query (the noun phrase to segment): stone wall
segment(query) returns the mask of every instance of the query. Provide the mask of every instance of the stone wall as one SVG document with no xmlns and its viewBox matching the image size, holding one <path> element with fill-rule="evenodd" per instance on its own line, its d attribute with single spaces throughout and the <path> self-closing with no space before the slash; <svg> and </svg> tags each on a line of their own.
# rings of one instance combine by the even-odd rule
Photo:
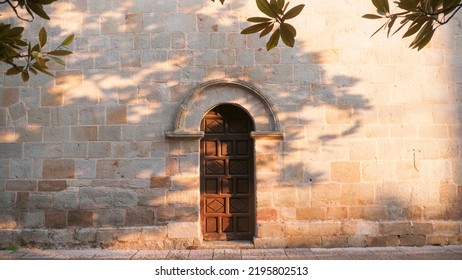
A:
<svg viewBox="0 0 462 280">
<path fill-rule="evenodd" d="M 379 34 L 369 38 L 381 23 L 360 18 L 374 10 L 370 1 L 334 0 L 312 0 L 293 22 L 298 31 L 296 48 L 280 46 L 269 52 L 265 51 L 265 39 L 238 34 L 247 24 L 245 18 L 258 14 L 253 1 L 230 0 L 223 6 L 208 0 L 110 0 L 88 1 L 60 0 L 49 9 L 52 21 L 37 21 L 28 27 L 27 34 L 35 37 L 41 25 L 47 26 L 52 43 L 56 44 L 70 33 L 75 33 L 74 54 L 66 58 L 66 66 L 52 65 L 55 78 L 39 75 L 24 83 L 16 76 L 0 75 L 0 244 L 55 246 L 89 245 L 149 248 L 182 248 L 201 244 L 202 238 L 199 223 L 199 127 L 194 125 L 213 104 L 236 103 L 246 107 L 257 125 L 255 137 L 256 181 L 256 247 L 409 246 L 431 244 L 460 244 L 462 235 L 462 196 L 461 125 L 462 61 L 457 56 L 462 44 L 460 17 L 438 31 L 430 46 L 419 52 L 406 48 L 410 41 Z M 188 133 L 179 128 L 178 117 L 184 108 Z M 2 21 L 15 21 L 15 15 L 1 12 Z"/>
</svg>

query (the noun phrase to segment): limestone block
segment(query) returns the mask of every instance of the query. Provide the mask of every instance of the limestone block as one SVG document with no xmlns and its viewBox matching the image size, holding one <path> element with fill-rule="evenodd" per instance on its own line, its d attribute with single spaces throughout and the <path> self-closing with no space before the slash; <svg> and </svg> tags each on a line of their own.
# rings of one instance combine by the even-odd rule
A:
<svg viewBox="0 0 462 280">
<path fill-rule="evenodd" d="M 124 104 L 119 106 L 110 106 L 106 108 L 106 123 L 109 124 L 127 124 L 127 108 Z"/>
<path fill-rule="evenodd" d="M 387 207 L 383 206 L 366 206 L 364 209 L 364 219 L 372 221 L 383 221 L 388 219 L 388 211 Z"/>
<path fill-rule="evenodd" d="M 347 247 L 348 245 L 348 237 L 344 236 L 333 236 L 335 237 L 329 236 L 322 236 L 322 246 L 325 248 L 338 248 Z"/>
<path fill-rule="evenodd" d="M 314 207 L 324 207 L 336 205 L 340 205 L 342 201 L 342 185 L 335 183 L 328 184 L 314 184 L 310 186 L 311 192 L 311 205 Z"/>
<path fill-rule="evenodd" d="M 172 181 L 170 176 L 152 176 L 150 180 L 150 187 L 153 188 L 167 188 L 167 189 L 171 188 L 172 182 Z M 181 180 L 181 177 L 180 178 Z"/>
<path fill-rule="evenodd" d="M 96 163 L 96 177 L 102 179 L 130 179 L 134 178 L 134 165 L 132 160 L 98 160 Z"/>
<path fill-rule="evenodd" d="M 172 14 L 174 15 L 168 17 L 165 22 L 165 27 L 167 32 L 195 32 L 196 30 L 196 17 L 192 14 Z"/>
<path fill-rule="evenodd" d="M 44 227 L 45 221 L 45 212 L 41 210 L 31 210 L 29 211 L 25 211 L 21 213 L 21 219 L 20 217 L 21 225 L 22 227 L 27 228 L 40 228 Z"/>
<path fill-rule="evenodd" d="M 23 229 L 19 234 L 18 238 L 19 242 L 27 244 L 44 244 L 48 242 L 49 242 L 49 232 L 48 230 L 38 229 Z"/>
<path fill-rule="evenodd" d="M 176 206 L 174 209 L 175 213 L 173 219 L 172 217 L 171 221 L 180 222 L 197 222 L 199 217 L 199 207 L 197 206 L 187 207 L 189 206 L 184 207 L 180 206 Z"/>
<path fill-rule="evenodd" d="M 63 180 L 40 180 L 38 183 L 38 191 L 47 192 L 53 192 L 62 191 L 66 189 L 67 187 L 67 181 Z"/>
<path fill-rule="evenodd" d="M 157 207 L 156 210 L 156 221 L 161 223 L 163 222 L 167 222 L 174 221 L 175 217 L 175 213 L 176 211 L 175 206 L 165 206 L 161 207 Z"/>
<path fill-rule="evenodd" d="M 360 163 L 358 162 L 335 162 L 331 164 L 332 179 L 333 181 L 349 183 L 359 182 L 360 180 Z"/>
<path fill-rule="evenodd" d="M 116 207 L 123 207 L 127 208 L 132 207 L 138 205 L 138 196 L 136 192 L 132 190 L 126 189 L 122 189 L 118 188 L 113 191 L 114 205 Z"/>
<path fill-rule="evenodd" d="M 51 142 L 57 142 L 66 141 L 70 140 L 70 128 L 68 127 L 45 127 L 43 131 L 43 137 L 44 141 Z"/>
<path fill-rule="evenodd" d="M 368 236 L 367 239 L 367 246 L 370 247 L 379 247 L 398 246 L 399 244 L 399 240 L 398 236 Z"/>
<path fill-rule="evenodd" d="M 197 32 L 199 33 L 191 33 L 187 34 L 187 45 L 188 49 L 203 50 L 205 50 L 209 48 L 210 44 L 210 37 L 209 33 Z M 196 54 L 195 52 L 198 61 L 196 61 L 196 65 L 209 65 L 211 66 L 215 64 L 202 64 L 201 61 L 204 58 L 205 52 L 197 52 Z M 214 55 L 215 61 L 216 63 L 217 53 L 214 49 L 211 53 L 215 54 Z M 209 51 L 211 51 L 210 48 Z M 199 58 L 202 57 L 202 59 Z"/>
<path fill-rule="evenodd" d="M 79 200 L 78 193 L 74 191 L 62 191 L 64 192 L 59 192 L 54 194 L 53 201 L 53 208 L 56 209 L 77 209 L 79 205 Z"/>
<path fill-rule="evenodd" d="M 260 172 L 264 173 L 271 172 L 276 172 L 277 170 L 277 163 L 278 155 L 276 154 L 257 154 L 256 157 L 256 169 Z"/>
<path fill-rule="evenodd" d="M 461 229 L 460 227 L 461 225 L 459 221 L 435 221 L 434 224 L 434 229 L 436 234 L 459 234 L 461 233 Z"/>
<path fill-rule="evenodd" d="M 22 144 L 16 143 L 0 143 L 0 158 L 21 158 L 23 155 L 23 149 Z"/>
<path fill-rule="evenodd" d="M 14 87 L 5 87 L 7 88 L 2 87 L 2 89 L 0 91 L 0 107 L 7 107 L 16 103 L 19 102 L 19 89 Z"/>
<path fill-rule="evenodd" d="M 109 142 L 92 142 L 88 143 L 88 157 L 93 158 L 106 158 L 111 156 L 111 143 Z"/>
<path fill-rule="evenodd" d="M 156 219 L 156 217 L 154 209 L 149 208 L 135 207 L 131 207 L 133 208 L 126 209 L 125 222 L 125 226 L 133 227 L 134 226 L 148 226 L 153 225 Z"/>
<path fill-rule="evenodd" d="M 123 229 L 118 229 L 117 234 L 117 240 L 121 242 L 128 242 L 135 243 L 139 241 L 140 241 L 141 235 L 142 233 L 140 228 L 136 228 L 132 229 L 122 228 Z"/>
<path fill-rule="evenodd" d="M 96 126 L 74 126 L 76 127 L 71 127 L 71 140 L 74 141 L 96 141 L 98 137 L 96 136 L 98 135 Z"/>
<path fill-rule="evenodd" d="M 23 179 L 32 178 L 32 163 L 30 160 L 18 159 L 11 159 L 9 162 L 9 177 L 8 174 L 8 166 L 5 166 L 4 172 L 6 173 L 6 177 L 5 175 L 4 178 L 8 178 Z M 3 168 L 1 167 L 0 167 L 1 170 Z"/>
<path fill-rule="evenodd" d="M 163 189 L 151 189 L 140 191 L 138 195 L 138 204 L 141 206 L 165 206 L 167 202 L 167 197 L 166 193 L 167 193 L 166 189 L 161 188 Z"/>
<path fill-rule="evenodd" d="M 264 49 L 261 49 L 255 52 L 255 63 L 258 65 L 275 64 L 279 64 L 280 62 L 280 53 L 279 49 L 275 48 L 272 52 L 268 52 Z M 241 48 L 241 46 L 239 46 L 237 42 L 236 42 L 232 44 L 235 45 L 235 48 Z M 297 75 L 297 70 L 298 68 L 296 66 L 295 75 Z M 230 38 L 231 34 L 228 35 L 228 40 L 230 40 Z M 301 69 L 305 68 L 305 66 L 304 67 L 300 67 Z M 233 33 L 233 37 L 237 37 L 234 35 Z M 307 67 L 306 68 L 310 69 L 311 68 Z M 242 39 L 239 40 L 242 42 Z"/>
<path fill-rule="evenodd" d="M 264 208 L 258 207 L 257 212 L 257 221 L 261 222 L 272 221 L 277 221 L 278 219 L 278 213 L 276 209 L 272 208 Z"/>
<path fill-rule="evenodd" d="M 102 209 L 100 210 L 96 210 L 94 213 L 95 221 L 95 225 L 98 227 L 120 227 L 124 225 L 125 221 L 125 210 L 121 209 Z"/>
<path fill-rule="evenodd" d="M 156 241 L 165 239 L 167 236 L 168 231 L 168 227 L 166 226 L 154 226 L 152 227 L 145 227 L 142 229 L 141 240 L 144 241 Z"/>
<path fill-rule="evenodd" d="M 171 48 L 176 49 L 184 49 L 186 46 L 186 38 L 184 33 L 180 32 L 173 32 L 175 33 L 170 33 L 170 38 L 171 42 L 170 44 Z"/>
<path fill-rule="evenodd" d="M 31 193 L 29 199 L 29 208 L 32 209 L 44 209 L 51 208 L 53 204 L 53 197 L 51 194 L 35 193 Z"/>
<path fill-rule="evenodd" d="M 35 124 L 32 125 L 24 127 L 17 127 L 13 134 L 13 131 L 9 132 L 8 130 L 4 131 L 6 132 L 3 137 L 2 141 L 6 142 L 11 141 L 12 143 L 15 139 L 18 142 L 41 142 L 44 138 L 44 133 L 43 135 L 44 128 L 40 127 Z"/>
<path fill-rule="evenodd" d="M 21 102 L 19 102 L 9 106 L 9 110 L 12 121 L 16 121 L 26 116 L 27 111 L 25 105 Z"/>
<path fill-rule="evenodd" d="M 62 143 L 25 143 L 24 146 L 24 157 L 27 158 L 58 158 L 63 156 L 64 148 L 64 144 Z"/>
<path fill-rule="evenodd" d="M 255 249 L 262 249 L 279 248 L 283 248 L 287 247 L 287 243 L 285 238 L 254 238 L 253 242 L 254 242 Z"/>
<path fill-rule="evenodd" d="M 193 222 L 185 223 L 187 222 L 179 223 L 174 223 L 172 222 L 167 225 L 167 234 L 168 238 L 198 238 L 199 236 L 199 231 L 200 227 L 199 227 L 198 223 Z"/>
<path fill-rule="evenodd" d="M 96 240 L 97 229 L 95 228 L 76 228 L 74 232 L 75 238 L 77 241 L 84 242 L 95 242 Z"/>
<path fill-rule="evenodd" d="M 374 203 L 375 195 L 375 185 L 371 184 L 366 184 L 363 183 L 359 184 L 342 184 L 342 194 L 341 201 L 343 205 L 355 206 L 360 205 L 369 205 Z"/>
<path fill-rule="evenodd" d="M 418 235 L 429 235 L 434 233 L 434 224 L 431 222 L 412 222 L 413 234 Z"/>
<path fill-rule="evenodd" d="M 198 190 L 192 190 L 194 191 L 188 190 L 190 191 L 168 191 L 167 194 L 167 203 L 173 205 L 197 205 L 199 201 L 199 194 Z"/>
<path fill-rule="evenodd" d="M 375 142 L 375 141 L 366 140 L 364 141 L 359 141 L 352 140 L 349 145 L 350 159 L 353 160 L 370 160 L 377 159 L 377 146 Z"/>
<path fill-rule="evenodd" d="M 115 142 L 117 143 L 113 143 L 113 157 L 120 158 L 134 158 L 147 157 L 150 155 L 151 151 L 151 142 Z"/>
<path fill-rule="evenodd" d="M 161 174 L 165 174 L 165 161 L 162 159 L 137 159 L 133 161 L 134 171 L 135 172 L 134 177 L 140 179 L 149 179 L 153 176 L 159 175 Z M 131 178 L 129 177 L 123 177 L 126 178 Z"/>
<path fill-rule="evenodd" d="M 296 201 L 297 199 L 297 191 L 295 186 L 293 185 L 276 185 L 273 189 L 274 194 L 273 198 L 273 202 L 275 207 L 295 207 L 297 203 Z"/>
<path fill-rule="evenodd" d="M 71 210 L 69 211 L 68 212 L 67 221 L 67 225 L 69 226 L 82 227 L 92 227 L 94 222 L 95 217 L 93 211 L 85 210 Z"/>
<path fill-rule="evenodd" d="M 402 246 L 423 246 L 427 244 L 427 239 L 425 235 L 403 235 L 399 237 L 400 242 L 399 245 Z"/>
<path fill-rule="evenodd" d="M 35 180 L 6 180 L 6 190 L 9 191 L 36 191 L 37 189 L 37 181 Z"/>
<path fill-rule="evenodd" d="M 346 207 L 327 207 L 326 218 L 328 220 L 344 220 L 347 218 L 348 214 L 348 208 Z"/>
<path fill-rule="evenodd" d="M 447 218 L 446 211 L 446 207 L 439 204 L 434 204 L 432 205 L 425 205 L 423 208 L 423 215 L 424 219 L 431 220 L 443 220 Z"/>
<path fill-rule="evenodd" d="M 296 211 L 296 216 L 297 220 L 325 220 L 326 218 L 327 208 L 325 207 L 312 207 L 310 208 L 297 208 Z"/>
<path fill-rule="evenodd" d="M 16 195 L 16 208 L 21 209 L 28 209 L 29 207 L 29 201 L 30 193 L 28 192 L 17 192 Z"/>
<path fill-rule="evenodd" d="M 0 208 L 9 208 L 15 205 L 15 203 L 16 197 L 15 192 L 0 192 Z"/>
<path fill-rule="evenodd" d="M 49 211 L 45 211 L 45 227 L 48 228 L 52 228 L 59 229 L 66 228 L 67 224 L 67 213 L 66 211 L 58 210 L 47 210 Z"/>
<path fill-rule="evenodd" d="M 286 242 L 286 247 L 289 248 L 317 248 L 322 247 L 322 237 L 312 237 L 307 236 L 303 237 L 293 237 L 283 238 Z"/>
<path fill-rule="evenodd" d="M 117 232 L 118 230 L 114 228 L 101 228 L 103 229 L 98 229 L 96 233 L 96 242 L 97 242 L 104 246 L 112 244 L 115 239 L 116 241 L 117 236 Z"/>
<path fill-rule="evenodd" d="M 412 226 L 411 222 L 400 222 L 395 221 L 391 222 L 380 222 L 379 225 L 379 233 L 385 235 L 399 235 L 412 234 Z"/>
<path fill-rule="evenodd" d="M 457 202 L 458 198 L 457 191 L 457 186 L 451 183 L 447 182 L 443 182 L 439 187 L 439 199 L 440 203 L 453 203 Z"/>
<path fill-rule="evenodd" d="M 43 178 L 50 179 L 60 179 L 75 178 L 75 161 L 68 159 L 45 159 L 43 162 L 42 174 Z"/>
<path fill-rule="evenodd" d="M 210 48 L 215 49 L 224 49 L 226 45 L 226 34 L 224 33 L 211 33 L 210 36 Z"/>
<path fill-rule="evenodd" d="M 79 193 L 79 205 L 80 209 L 98 209 L 111 208 L 114 204 L 113 191 L 109 188 L 102 188 L 83 187 L 85 188 L 80 188 Z"/>
<path fill-rule="evenodd" d="M 88 154 L 88 145 L 87 143 L 79 142 L 66 142 L 64 145 L 64 156 L 68 158 L 86 158 Z"/>
<path fill-rule="evenodd" d="M 315 222 L 309 224 L 310 234 L 312 236 L 317 236 L 328 237 L 337 236 L 341 234 L 341 223 L 339 222 Z"/>
<path fill-rule="evenodd" d="M 379 160 L 381 161 L 365 161 L 361 162 L 362 174 L 362 180 L 366 182 L 370 182 L 389 181 L 396 180 L 396 167 L 395 162 L 391 161 L 385 161 Z"/>
<path fill-rule="evenodd" d="M 80 126 L 81 125 L 91 125 L 104 124 L 105 118 L 105 107 L 101 106 L 83 106 L 78 108 L 78 112 L 79 116 L 78 118 Z"/>
<path fill-rule="evenodd" d="M 173 176 L 175 177 L 171 177 L 172 181 L 172 189 L 175 190 L 195 190 L 199 189 L 199 181 L 197 177 L 198 176 Z M 169 184 L 165 185 L 163 186 L 165 187 L 169 187 Z"/>
</svg>

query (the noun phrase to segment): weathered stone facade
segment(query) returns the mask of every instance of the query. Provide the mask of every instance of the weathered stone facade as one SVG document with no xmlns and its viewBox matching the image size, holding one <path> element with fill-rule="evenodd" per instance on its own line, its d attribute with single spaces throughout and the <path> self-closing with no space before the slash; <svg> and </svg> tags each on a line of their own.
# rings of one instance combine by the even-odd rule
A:
<svg viewBox="0 0 462 280">
<path fill-rule="evenodd" d="M 298 30 L 297 43 L 294 49 L 281 46 L 267 53 L 264 39 L 238 34 L 247 25 L 245 18 L 258 14 L 253 1 L 229 0 L 223 7 L 208 0 L 131 0 L 62 0 L 52 6 L 50 22 L 34 21 L 27 34 L 34 36 L 42 24 L 47 26 L 54 43 L 70 33 L 77 35 L 66 67 L 53 65 L 56 78 L 38 75 L 25 84 L 16 76 L 0 75 L 0 244 L 22 244 L 48 246 L 129 246 L 143 248 L 180 248 L 200 244 L 202 240 L 200 221 L 199 159 L 200 123 L 204 115 L 216 105 L 228 103 L 237 104 L 248 112 L 256 125 L 252 135 L 255 142 L 256 222 L 255 247 L 417 246 L 428 244 L 460 244 L 462 237 L 462 155 L 460 151 L 462 135 L 462 62 L 459 55 L 462 47 L 462 33 L 460 17 L 438 31 L 430 46 L 419 52 L 407 48 L 408 41 L 397 38 L 386 39 L 384 33 L 370 38 L 379 23 L 360 18 L 374 9 L 369 1 L 335 0 L 312 0 L 294 23 Z M 2 21 L 14 20 L 14 14 L 2 13 Z"/>
</svg>

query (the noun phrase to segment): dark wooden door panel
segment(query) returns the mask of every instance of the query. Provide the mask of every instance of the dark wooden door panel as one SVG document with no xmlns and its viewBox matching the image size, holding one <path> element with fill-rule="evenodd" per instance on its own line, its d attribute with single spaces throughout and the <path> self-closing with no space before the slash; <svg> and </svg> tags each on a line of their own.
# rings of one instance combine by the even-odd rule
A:
<svg viewBox="0 0 462 280">
<path fill-rule="evenodd" d="M 204 118 L 200 129 L 206 133 L 201 142 L 201 221 L 204 240 L 221 240 L 250 239 L 254 236 L 255 220 L 254 175 L 253 141 L 250 137 L 250 131 L 254 128 L 251 119 L 244 111 L 235 106 L 229 105 L 221 105 L 209 112 Z"/>
</svg>

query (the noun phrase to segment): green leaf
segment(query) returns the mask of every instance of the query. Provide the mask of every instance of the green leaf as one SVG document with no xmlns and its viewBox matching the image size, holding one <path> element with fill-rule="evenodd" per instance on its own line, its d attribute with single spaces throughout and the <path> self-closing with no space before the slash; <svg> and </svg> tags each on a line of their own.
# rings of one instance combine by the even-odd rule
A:
<svg viewBox="0 0 462 280">
<path fill-rule="evenodd" d="M 267 51 L 271 50 L 272 49 L 277 46 L 279 41 L 280 35 L 280 31 L 281 30 L 277 29 L 270 38 L 266 45 Z"/>
<path fill-rule="evenodd" d="M 272 23 L 266 22 L 265 23 L 261 23 L 248 27 L 241 31 L 241 34 L 250 34 L 258 32 L 264 29 L 270 25 Z"/>
<path fill-rule="evenodd" d="M 292 32 L 292 30 L 289 30 L 289 29 L 286 24 L 282 23 L 280 26 L 280 32 L 281 38 L 284 44 L 290 47 L 293 47 L 295 43 L 295 37 Z"/>
<path fill-rule="evenodd" d="M 48 56 L 48 57 L 57 63 L 63 66 L 65 66 L 65 62 L 61 59 L 57 57 L 52 56 Z"/>
<path fill-rule="evenodd" d="M 21 72 L 21 78 L 23 82 L 27 82 L 28 81 L 30 77 L 28 73 L 29 72 L 23 72 L 25 71 Z"/>
<path fill-rule="evenodd" d="M 405 33 L 402 38 L 405 38 L 413 35 L 418 32 L 421 28 L 427 21 L 424 17 L 413 22 Z"/>
<path fill-rule="evenodd" d="M 269 16 L 273 18 L 277 18 L 277 16 L 273 11 L 271 8 L 270 4 L 265 0 L 256 0 L 257 8 L 258 6 L 259 10 L 268 16 Z"/>
<path fill-rule="evenodd" d="M 291 19 L 295 17 L 300 14 L 303 9 L 305 5 L 304 4 L 300 4 L 289 10 L 283 17 L 283 19 Z"/>
<path fill-rule="evenodd" d="M 387 27 L 388 27 L 387 37 L 390 37 L 390 33 L 394 24 L 396 21 L 397 17 L 396 16 L 392 18 L 391 19 Z"/>
<path fill-rule="evenodd" d="M 284 12 L 285 0 L 279 0 L 275 1 L 278 3 L 276 3 L 278 10 L 279 10 L 283 13 Z"/>
<path fill-rule="evenodd" d="M 16 75 L 20 73 L 21 71 L 16 67 L 12 67 L 8 69 L 5 74 L 8 75 Z"/>
<path fill-rule="evenodd" d="M 54 50 L 47 53 L 49 55 L 60 56 L 64 56 L 72 54 L 72 51 L 64 50 Z"/>
<path fill-rule="evenodd" d="M 366 14 L 362 16 L 363 18 L 370 19 L 382 19 L 383 17 L 378 15 L 372 14 Z"/>
<path fill-rule="evenodd" d="M 39 4 L 32 2 L 28 2 L 27 5 L 30 9 L 32 11 L 40 17 L 44 19 L 50 20 L 49 16 L 47 14 L 43 9 L 43 6 L 40 4 Z"/>
<path fill-rule="evenodd" d="M 256 23 L 263 22 L 268 22 L 273 20 L 274 19 L 263 17 L 250 17 L 252 18 L 248 18 L 247 21 Z"/>
<path fill-rule="evenodd" d="M 261 32 L 259 37 L 261 38 L 265 36 L 271 32 L 272 31 L 274 27 L 274 23 L 271 23 L 270 25 Z"/>
<path fill-rule="evenodd" d="M 72 34 L 70 35 L 64 39 L 62 43 L 61 42 L 61 46 L 64 46 L 69 45 L 73 42 L 74 38 L 74 34 Z"/>
<path fill-rule="evenodd" d="M 270 0 L 270 5 L 274 11 L 275 11 L 279 14 L 282 14 L 283 12 L 281 7 L 280 9 L 277 1 L 277 0 Z"/>
<path fill-rule="evenodd" d="M 426 45 L 429 43 L 432 37 L 435 30 L 433 28 L 432 21 L 428 21 L 422 28 L 416 36 L 416 37 L 412 43 L 411 43 L 410 47 L 414 48 L 418 48 L 418 50 L 420 50 Z"/>
<path fill-rule="evenodd" d="M 41 49 L 42 48 L 44 47 L 47 41 L 47 33 L 44 27 L 43 26 L 40 30 L 39 35 L 39 40 Z"/>
<path fill-rule="evenodd" d="M 372 0 L 372 2 L 377 9 L 377 10 L 379 13 L 380 14 L 386 14 L 390 12 L 388 0 Z"/>
</svg>

